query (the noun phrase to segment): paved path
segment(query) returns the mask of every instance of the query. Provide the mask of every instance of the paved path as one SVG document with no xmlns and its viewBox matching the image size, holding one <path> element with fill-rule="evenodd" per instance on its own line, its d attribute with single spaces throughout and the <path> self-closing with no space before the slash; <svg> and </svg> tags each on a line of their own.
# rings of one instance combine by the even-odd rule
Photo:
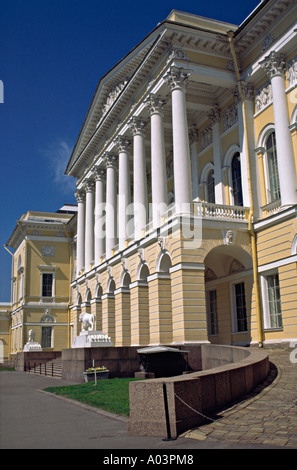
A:
<svg viewBox="0 0 297 470">
<path fill-rule="evenodd" d="M 257 394 L 217 415 L 220 419 L 186 433 L 176 440 L 168 441 L 158 437 L 127 436 L 127 419 L 115 419 L 108 414 L 40 391 L 46 387 L 67 385 L 71 382 L 20 372 L 0 372 L 0 448 L 5 449 L 156 449 L 164 451 L 178 451 L 194 449 L 281 448 L 297 448 L 297 380 L 297 364 L 290 363 L 288 351 L 271 351 L 271 361 L 277 366 L 278 376 Z"/>
<path fill-rule="evenodd" d="M 184 437 L 200 440 L 213 446 L 215 442 L 223 442 L 231 445 L 243 443 L 254 445 L 260 444 L 269 445 L 285 448 L 297 448 L 297 363 L 292 363 L 289 358 L 291 350 L 270 349 L 268 355 L 273 366 L 272 373 L 267 381 L 242 402 L 216 415 L 216 420 L 185 433 Z"/>
</svg>

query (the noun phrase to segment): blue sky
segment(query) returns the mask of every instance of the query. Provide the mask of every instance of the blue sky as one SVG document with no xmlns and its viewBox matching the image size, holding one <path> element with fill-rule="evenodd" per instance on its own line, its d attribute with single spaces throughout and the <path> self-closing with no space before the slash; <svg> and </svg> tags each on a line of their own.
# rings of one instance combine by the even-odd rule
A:
<svg viewBox="0 0 297 470">
<path fill-rule="evenodd" d="M 11 257 L 3 247 L 13 230 L 20 215 L 30 210 L 56 211 L 65 203 L 74 203 L 75 180 L 63 174 L 99 79 L 175 9 L 239 25 L 258 4 L 260 0 L 249 0 L 238 2 L 211 0 L 204 2 L 189 0 L 128 0 L 124 1 L 80 0 L 0 0 L 0 79 L 4 85 L 4 103 L 0 103 L 0 157 L 1 161 L 0 190 L 0 302 L 10 302 Z"/>
</svg>

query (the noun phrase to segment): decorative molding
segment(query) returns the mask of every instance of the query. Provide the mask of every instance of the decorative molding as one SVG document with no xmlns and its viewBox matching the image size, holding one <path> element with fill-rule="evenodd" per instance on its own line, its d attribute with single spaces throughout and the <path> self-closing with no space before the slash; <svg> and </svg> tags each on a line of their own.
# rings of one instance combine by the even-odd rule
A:
<svg viewBox="0 0 297 470">
<path fill-rule="evenodd" d="M 139 248 L 137 252 L 137 253 L 139 257 L 141 262 L 144 262 L 144 248 Z"/>
<path fill-rule="evenodd" d="M 55 246 L 44 245 L 43 247 L 42 245 L 42 256 L 49 256 L 54 257 L 55 255 Z"/>
<path fill-rule="evenodd" d="M 235 125 L 238 121 L 238 109 L 236 104 L 234 103 L 233 103 L 225 109 L 222 113 L 222 128 L 223 132 L 227 131 L 230 128 Z"/>
<path fill-rule="evenodd" d="M 116 167 L 117 160 L 117 156 L 115 155 L 109 154 L 105 154 L 103 157 L 103 162 L 106 167 L 107 170 L 107 168 L 111 168 L 115 169 Z"/>
<path fill-rule="evenodd" d="M 81 190 L 79 190 L 75 192 L 75 196 L 77 200 L 78 203 L 84 203 L 85 201 L 85 192 Z"/>
<path fill-rule="evenodd" d="M 168 63 L 172 60 L 181 60 L 188 61 L 189 59 L 187 55 L 182 48 L 175 48 L 170 50 L 169 55 L 167 62 Z"/>
<path fill-rule="evenodd" d="M 130 144 L 131 146 L 131 141 L 128 139 L 122 136 L 118 136 L 115 141 L 116 148 L 118 149 L 119 153 L 123 152 L 127 152 L 129 148 Z"/>
<path fill-rule="evenodd" d="M 99 168 L 95 168 L 94 172 L 95 180 L 96 181 L 104 181 L 106 176 L 106 170 L 103 168 L 97 167 Z"/>
<path fill-rule="evenodd" d="M 86 193 L 89 192 L 93 193 L 95 190 L 95 185 L 93 181 L 89 180 L 85 182 L 84 187 Z"/>
<path fill-rule="evenodd" d="M 174 67 L 170 67 L 170 70 L 165 74 L 163 78 L 167 84 L 170 90 L 173 91 L 176 89 L 185 89 L 189 81 L 190 73 L 189 71 L 182 68 Z"/>
<path fill-rule="evenodd" d="M 295 56 L 295 57 L 288 61 L 286 66 L 287 70 L 287 77 L 289 85 L 289 87 L 293 86 L 297 84 L 297 56 Z"/>
<path fill-rule="evenodd" d="M 218 105 L 216 105 L 212 108 L 211 112 L 208 115 L 208 119 L 211 121 L 212 125 L 216 125 L 215 124 L 220 122 L 220 118 L 221 114 L 220 109 Z"/>
<path fill-rule="evenodd" d="M 285 71 L 285 65 L 284 54 L 278 53 L 274 51 L 273 51 L 261 61 L 259 63 L 266 72 L 269 78 L 271 79 L 275 76 L 279 75 L 283 76 Z"/>
<path fill-rule="evenodd" d="M 235 239 L 235 235 L 233 231 L 231 230 L 227 230 L 226 233 L 224 241 L 225 246 L 226 245 L 230 245 L 234 244 Z"/>
<path fill-rule="evenodd" d="M 274 38 L 272 34 L 270 33 L 268 33 L 264 39 L 264 40 L 262 44 L 262 51 L 263 51 L 267 50 L 270 45 L 274 42 Z"/>
<path fill-rule="evenodd" d="M 157 240 L 159 246 L 161 251 L 164 251 L 165 250 L 165 246 L 166 238 L 161 236 L 159 236 Z"/>
<path fill-rule="evenodd" d="M 132 117 L 128 123 L 128 125 L 130 129 L 133 136 L 139 134 L 145 135 L 147 128 L 147 120 L 141 118 L 133 117 Z"/>
<path fill-rule="evenodd" d="M 147 108 L 150 112 L 151 114 L 156 113 L 160 114 L 159 113 L 163 112 L 163 109 L 166 104 L 166 99 L 163 98 L 158 95 L 150 94 L 145 100 L 145 104 Z"/>
<path fill-rule="evenodd" d="M 102 116 L 104 116 L 111 107 L 119 95 L 126 85 L 128 81 L 129 80 L 124 80 L 117 85 L 110 91 L 108 95 L 105 103 L 102 108 Z"/>
<path fill-rule="evenodd" d="M 210 125 L 206 127 L 203 130 L 199 132 L 200 148 L 200 152 L 204 150 L 207 147 L 212 144 L 213 140 L 212 126 Z"/>
<path fill-rule="evenodd" d="M 197 127 L 195 123 L 194 125 L 193 124 L 189 129 L 189 138 L 190 144 L 192 144 L 198 141 L 199 137 L 199 132 Z"/>
</svg>

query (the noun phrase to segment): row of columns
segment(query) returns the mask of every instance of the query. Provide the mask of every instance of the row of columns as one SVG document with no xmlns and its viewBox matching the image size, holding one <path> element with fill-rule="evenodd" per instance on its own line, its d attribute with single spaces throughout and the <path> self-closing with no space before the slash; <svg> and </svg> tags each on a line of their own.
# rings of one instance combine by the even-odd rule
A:
<svg viewBox="0 0 297 470">
<path fill-rule="evenodd" d="M 266 71 L 271 82 L 272 90 L 276 142 L 278 169 L 282 206 L 297 204 L 297 181 L 293 147 L 289 126 L 289 115 L 286 91 L 285 72 L 286 68 L 283 54 L 272 51 L 260 64 Z"/>
<path fill-rule="evenodd" d="M 78 207 L 77 238 L 77 276 L 83 270 L 88 271 L 94 262 L 97 266 L 105 252 L 107 257 L 111 257 L 113 249 L 117 243 L 117 227 L 119 238 L 119 250 L 125 249 L 127 239 L 133 232 L 136 239 L 141 238 L 144 229 L 148 221 L 148 204 L 145 147 L 145 134 L 147 122 L 140 117 L 133 117 L 128 124 L 133 137 L 133 214 L 128 214 L 128 209 L 131 202 L 129 151 L 130 141 L 124 136 L 119 136 L 114 143 L 118 154 L 107 154 L 102 157 L 103 167 L 97 168 L 92 179 L 86 182 L 82 190 L 76 192 Z M 172 67 L 163 78 L 171 92 L 172 108 L 173 157 L 174 169 L 175 204 L 177 212 L 191 211 L 192 195 L 191 167 L 185 94 L 186 85 L 189 78 L 189 73 L 183 69 Z M 152 192 L 152 217 L 154 229 L 159 227 L 168 204 L 167 193 L 166 161 L 163 117 L 163 110 L 166 100 L 154 94 L 150 94 L 145 101 L 146 106 L 150 113 L 151 135 L 151 170 Z M 117 161 L 118 163 L 118 183 L 117 180 Z M 102 226 L 105 220 L 105 230 Z"/>
</svg>

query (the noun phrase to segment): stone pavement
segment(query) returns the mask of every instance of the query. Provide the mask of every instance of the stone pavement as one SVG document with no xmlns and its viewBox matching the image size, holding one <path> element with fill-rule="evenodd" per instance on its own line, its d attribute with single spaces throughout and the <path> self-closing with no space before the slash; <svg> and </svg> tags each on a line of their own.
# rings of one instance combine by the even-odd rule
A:
<svg viewBox="0 0 297 470">
<path fill-rule="evenodd" d="M 82 406 L 77 402 L 69 401 L 41 391 L 48 386 L 69 385 L 69 382 L 22 372 L 0 372 L 0 449 L 98 449 L 155 449 L 170 452 L 186 450 L 215 449 L 288 449 L 297 448 L 297 364 L 292 364 L 289 359 L 290 350 L 269 350 L 270 359 L 273 364 L 272 372 L 267 381 L 248 397 L 212 417 L 213 421 L 185 433 L 176 440 L 168 440 L 157 437 L 129 436 L 127 430 L 127 419 L 119 419 L 92 407 Z"/>
<path fill-rule="evenodd" d="M 272 363 L 272 370 L 268 379 L 242 401 L 218 413 L 209 422 L 183 434 L 183 437 L 199 440 L 212 445 L 221 442 L 233 444 L 269 445 L 281 448 L 297 448 L 297 363 L 290 362 L 290 354 L 292 350 L 276 349 L 268 349 L 270 362 Z"/>
</svg>

